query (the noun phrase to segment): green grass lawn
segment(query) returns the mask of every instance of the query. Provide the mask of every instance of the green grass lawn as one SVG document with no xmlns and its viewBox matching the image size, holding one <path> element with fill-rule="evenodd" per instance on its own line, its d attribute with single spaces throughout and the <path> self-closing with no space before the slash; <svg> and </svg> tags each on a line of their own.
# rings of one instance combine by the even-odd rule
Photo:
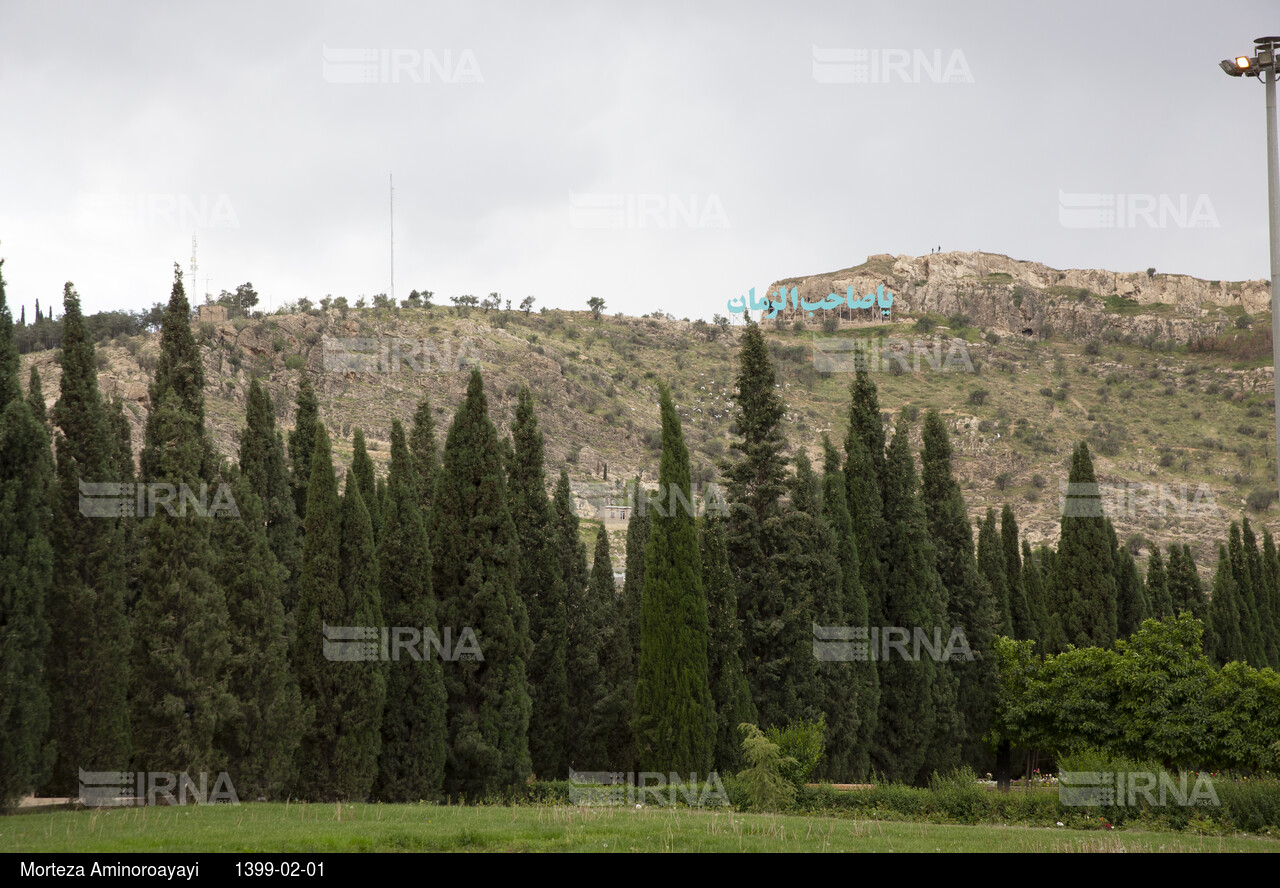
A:
<svg viewBox="0 0 1280 888">
<path fill-rule="evenodd" d="M 1242 836 L 1210 836 L 1130 830 L 1085 831 L 990 825 L 967 826 L 656 808 L 577 808 L 561 806 L 476 807 L 416 805 L 257 804 L 39 812 L 0 817 L 0 852 L 149 852 L 538 851 L 837 851 L 924 852 L 944 851 L 1089 852 L 1232 851 L 1280 851 L 1280 840 Z"/>
</svg>

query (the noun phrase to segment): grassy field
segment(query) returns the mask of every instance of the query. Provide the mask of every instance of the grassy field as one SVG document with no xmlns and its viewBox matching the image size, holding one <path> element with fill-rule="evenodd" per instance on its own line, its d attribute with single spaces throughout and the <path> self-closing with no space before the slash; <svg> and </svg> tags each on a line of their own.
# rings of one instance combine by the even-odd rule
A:
<svg viewBox="0 0 1280 888">
<path fill-rule="evenodd" d="M 0 852 L 149 852 L 537 851 L 648 852 L 662 851 L 927 852 L 1280 852 L 1280 841 L 1246 836 L 1223 837 L 1135 831 L 1086 831 L 986 825 L 972 826 L 718 812 L 660 808 L 576 808 L 559 806 L 473 807 L 417 805 L 319 805 L 247 804 L 243 805 L 38 812 L 0 818 Z"/>
</svg>

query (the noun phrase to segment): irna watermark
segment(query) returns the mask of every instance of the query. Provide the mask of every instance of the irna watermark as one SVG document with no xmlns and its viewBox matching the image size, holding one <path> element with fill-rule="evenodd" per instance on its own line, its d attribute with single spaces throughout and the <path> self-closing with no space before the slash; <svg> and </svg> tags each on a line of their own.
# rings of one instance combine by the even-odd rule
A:
<svg viewBox="0 0 1280 888">
<path fill-rule="evenodd" d="M 812 74 L 815 82 L 827 84 L 848 84 L 925 83 L 942 84 L 975 82 L 963 52 L 958 49 L 949 50 L 838 48 L 819 48 L 815 43 L 812 47 Z"/>
<path fill-rule="evenodd" d="M 813 653 L 816 660 L 840 662 L 890 660 L 890 651 L 896 651 L 902 660 L 920 661 L 922 650 L 935 662 L 970 661 L 975 660 L 962 627 L 951 627 L 947 643 L 943 644 L 941 627 L 933 627 L 932 639 L 918 626 L 911 630 L 901 627 L 855 627 L 845 626 L 825 627 L 813 624 Z"/>
<path fill-rule="evenodd" d="M 426 339 L 370 338 L 339 338 L 323 337 L 322 342 L 322 368 L 327 372 L 355 373 L 366 372 L 391 374 L 406 370 L 412 373 L 425 373 L 434 370 L 442 372 L 455 372 L 481 364 L 479 352 L 470 338 L 461 338 L 455 353 L 448 339 L 436 344 Z"/>
<path fill-rule="evenodd" d="M 444 661 L 481 661 L 485 660 L 472 627 L 462 627 L 455 647 L 452 636 L 452 627 L 443 627 L 443 641 L 432 627 L 411 627 L 331 626 L 326 623 L 322 625 L 322 653 L 327 660 L 341 662 L 398 661 L 402 660 L 422 662 L 432 656 L 432 650 Z"/>
<path fill-rule="evenodd" d="M 207 771 L 199 773 L 199 785 L 186 773 L 130 771 L 87 771 L 79 768 L 78 798 L 83 805 L 94 807 L 136 806 L 164 804 L 169 805 L 185 805 L 192 801 L 202 804 L 240 804 L 227 772 L 219 772 L 210 790 Z"/>
<path fill-rule="evenodd" d="M 730 802 L 723 784 L 716 772 L 711 772 L 705 781 L 699 782 L 697 773 L 692 773 L 686 782 L 677 773 L 642 772 L 570 772 L 570 804 L 580 806 L 615 806 L 624 805 L 642 807 L 647 803 L 660 807 L 675 807 L 680 800 L 692 807 L 728 806 Z"/>
<path fill-rule="evenodd" d="M 943 353 L 944 340 L 936 337 L 928 341 L 878 337 L 860 338 L 820 338 L 815 335 L 812 340 L 814 369 L 821 372 L 848 373 L 863 370 L 870 372 L 921 372 L 923 358 L 929 369 L 939 372 L 976 372 L 964 339 L 956 338 L 945 340 L 948 349 Z"/>
<path fill-rule="evenodd" d="M 1186 194 L 1118 193 L 1065 193 L 1059 188 L 1059 219 L 1062 227 L 1070 229 L 1130 229 L 1142 227 L 1151 228 L 1220 228 L 1220 223 L 1207 194 L 1190 195 Z"/>
<path fill-rule="evenodd" d="M 409 48 L 381 49 L 354 48 L 330 48 L 326 44 L 323 48 L 323 79 L 330 84 L 393 84 L 404 83 L 427 84 L 438 83 L 443 84 L 484 83 L 473 49 L 464 49 L 456 54 L 450 49 L 439 51 Z"/>
<path fill-rule="evenodd" d="M 186 517 L 189 506 L 195 516 L 203 518 L 240 518 L 240 513 L 232 495 L 230 485 L 224 482 L 219 484 L 211 502 L 208 495 L 208 483 L 201 482 L 198 497 L 186 483 L 176 485 L 163 482 L 137 483 L 98 483 L 79 481 L 79 511 L 82 516 L 91 518 L 122 517 L 153 517 L 161 506 L 172 517 Z"/>
<path fill-rule="evenodd" d="M 1220 803 L 1211 779 L 1205 774 L 1196 774 L 1194 783 L 1189 786 L 1189 774 L 1183 771 L 1176 782 L 1169 772 L 1104 772 L 1062 771 L 1059 776 L 1059 799 L 1064 806 L 1136 806 L 1140 797 L 1145 799 L 1150 806 L 1165 806 L 1170 805 L 1193 806 L 1200 802 L 1216 806 Z"/>
</svg>

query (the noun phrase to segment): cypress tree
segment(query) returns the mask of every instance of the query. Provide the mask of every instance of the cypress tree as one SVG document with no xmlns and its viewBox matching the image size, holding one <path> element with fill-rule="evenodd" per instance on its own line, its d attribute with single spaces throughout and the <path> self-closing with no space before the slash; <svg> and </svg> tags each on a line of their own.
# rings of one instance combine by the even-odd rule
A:
<svg viewBox="0 0 1280 888">
<path fill-rule="evenodd" d="M 736 773 L 741 764 L 741 733 L 738 725 L 755 722 L 757 718 L 741 659 L 741 635 L 738 624 L 736 596 L 725 541 L 724 518 L 706 514 L 700 521 L 699 549 L 701 570 L 708 603 L 709 632 L 708 655 L 709 684 L 716 715 L 716 738 L 712 762 L 719 772 Z"/>
<path fill-rule="evenodd" d="M 1255 535 L 1247 516 L 1242 519 L 1242 541 L 1250 575 L 1252 600 L 1248 602 L 1251 614 L 1257 613 L 1256 629 L 1257 647 L 1260 658 L 1254 665 L 1259 669 L 1280 661 L 1280 650 L 1278 650 L 1270 588 Z"/>
<path fill-rule="evenodd" d="M 860 438 L 871 458 L 874 473 L 880 484 L 882 495 L 886 492 L 886 440 L 881 412 L 878 400 L 878 391 L 867 370 L 863 368 L 857 370 L 851 388 L 850 435 Z"/>
<path fill-rule="evenodd" d="M 51 632 L 46 666 L 51 709 L 48 735 L 56 744 L 56 757 L 45 792 L 52 796 L 74 796 L 78 786 L 78 770 L 127 770 L 132 750 L 128 700 L 130 628 L 126 615 L 126 571 L 122 544 L 122 520 L 112 517 L 88 517 L 80 511 L 81 484 L 124 483 L 112 461 L 109 426 L 99 391 L 95 354 L 73 285 L 65 284 L 60 394 L 52 414 L 57 429 L 56 478 L 51 525 L 52 560 L 61 567 L 53 575 L 46 611 Z"/>
<path fill-rule="evenodd" d="M 1036 622 L 1026 595 L 1022 574 L 1022 562 L 1019 545 L 1018 526 L 1013 512 L 1009 504 L 1004 504 L 1000 518 L 1001 537 L 1006 569 L 1006 578 L 1010 596 L 1011 618 L 1015 638 L 1020 640 L 1031 639 L 1040 640 L 1040 629 Z"/>
<path fill-rule="evenodd" d="M 312 468 L 312 453 L 316 443 L 319 420 L 319 404 L 310 381 L 303 371 L 299 378 L 299 389 L 296 401 L 295 426 L 288 436 L 289 454 L 292 467 L 292 485 L 295 504 L 299 520 L 305 524 L 305 520 L 309 496 L 308 489 Z"/>
<path fill-rule="evenodd" d="M 48 427 L 49 418 L 42 389 L 41 379 L 36 364 L 31 364 L 29 376 L 27 402 L 33 416 L 42 426 Z"/>
<path fill-rule="evenodd" d="M 1014 637 L 1010 597 L 1006 574 L 1006 564 L 1001 539 L 997 530 L 994 510 L 988 508 L 985 518 L 980 528 L 977 555 L 978 568 L 991 588 L 998 608 L 999 618 L 999 634 L 1010 638 Z"/>
<path fill-rule="evenodd" d="M 281 591 L 287 626 L 291 637 L 300 568 L 301 549 L 299 543 L 300 524 L 284 458 L 283 445 L 275 424 L 274 410 L 269 392 L 254 377 L 251 381 L 246 408 L 246 425 L 240 436 L 239 458 L 240 470 L 247 477 L 251 489 L 257 492 L 263 502 L 268 543 L 278 565 L 286 571 Z"/>
<path fill-rule="evenodd" d="M 305 721 L 297 680 L 291 669 L 283 600 L 285 573 L 269 546 L 267 512 L 257 492 L 267 490 L 253 482 L 248 474 L 240 471 L 231 487 L 240 516 L 214 522 L 218 557 L 215 579 L 226 591 L 230 653 L 226 666 L 227 688 L 235 703 L 234 711 L 218 725 L 218 746 L 226 756 L 228 772 L 233 775 L 237 794 L 247 798 L 285 799 L 296 778 L 294 758 Z M 293 515 L 291 495 L 286 502 L 288 514 Z"/>
<path fill-rule="evenodd" d="M 955 672 L 958 683 L 957 706 L 964 720 L 964 735 L 960 758 L 980 768 L 989 757 L 983 739 L 989 725 L 997 688 L 997 672 L 991 644 L 999 626 L 1000 610 L 993 586 L 984 580 L 975 559 L 972 529 L 961 491 L 953 476 L 951 463 L 952 451 L 944 422 L 936 411 L 930 410 L 925 417 L 922 434 L 921 500 L 924 506 L 930 539 L 937 548 L 937 571 L 947 594 L 949 624 L 964 631 L 974 657 L 974 661 L 949 663 L 946 668 Z"/>
<path fill-rule="evenodd" d="M 1119 566 L 1117 574 L 1117 586 L 1118 632 L 1121 637 L 1128 637 L 1140 629 L 1143 621 L 1151 616 L 1145 594 L 1141 575 L 1134 560 L 1127 549 L 1119 548 L 1117 556 Z"/>
<path fill-rule="evenodd" d="M 217 492 L 206 515 L 187 509 L 184 501 L 173 512 L 153 501 L 139 531 L 141 550 L 138 596 L 134 614 L 134 651 L 131 689 L 135 764 L 138 770 L 198 773 L 220 770 L 224 758 L 214 741 L 234 712 L 235 702 L 229 691 L 227 666 L 232 653 L 225 591 L 215 578 L 218 563 L 211 542 L 211 518 L 226 519 L 222 505 L 234 516 L 239 509 Z M 212 446 L 204 435 L 203 364 L 191 330 L 189 305 L 183 288 L 181 269 L 175 266 L 174 285 L 162 323 L 160 352 L 150 390 L 151 409 L 148 415 L 141 461 L 143 482 L 197 490 L 215 478 Z"/>
<path fill-rule="evenodd" d="M 608 731 L 607 750 L 609 760 L 614 768 L 638 769 L 638 752 L 632 727 L 640 645 L 640 614 L 644 575 L 644 557 L 652 520 L 643 504 L 643 494 L 638 476 L 630 486 L 628 495 L 632 506 L 629 517 L 624 549 L 624 585 L 617 604 L 617 616 L 612 628 L 607 648 L 610 655 L 605 675 L 611 689 L 610 698 L 613 702 L 612 728 Z"/>
<path fill-rule="evenodd" d="M 445 766 L 447 733 L 446 720 L 447 702 L 441 661 L 424 638 L 422 659 L 398 648 L 390 653 L 386 700 L 382 723 L 377 795 L 380 800 L 396 802 L 437 799 L 441 794 Z M 377 544 L 382 610 L 392 633 L 402 626 L 405 630 L 431 630 L 440 636 L 436 604 L 431 583 L 432 568 L 429 544 L 419 507 L 416 471 L 400 420 L 393 420 L 383 533 Z"/>
<path fill-rule="evenodd" d="M 14 326 L 11 312 L 7 305 L 3 275 L 3 260 L 0 258 L 0 412 L 11 402 L 21 398 L 20 376 L 20 360 L 14 330 Z"/>
<path fill-rule="evenodd" d="M 52 578 L 53 556 L 49 538 L 53 484 L 53 460 L 48 434 L 41 415 L 37 415 L 16 389 L 16 348 L 11 315 L 5 300 L 3 279 L 0 275 L 0 811 L 9 808 L 24 795 L 34 791 L 47 779 L 54 749 L 45 739 L 50 720 L 50 704 L 44 664 L 51 636 L 44 608 Z M 39 382 L 33 368 L 32 392 L 38 394 Z"/>
<path fill-rule="evenodd" d="M 348 627 L 355 625 L 347 615 L 340 553 L 341 511 L 329 440 L 323 424 L 316 424 L 311 449 L 312 470 L 307 492 L 302 569 L 299 581 L 298 624 L 293 657 L 303 704 L 310 710 L 311 719 L 303 731 L 298 755 L 299 793 L 303 798 L 319 801 L 341 798 L 340 788 L 334 778 L 334 753 L 343 716 L 340 706 L 352 663 L 332 661 L 325 656 L 327 632 L 329 626 Z"/>
<path fill-rule="evenodd" d="M 457 662 L 445 673 L 449 737 L 445 784 L 446 794 L 481 794 L 524 783 L 531 772 L 528 735 L 531 708 L 525 667 L 531 652 L 527 613 L 516 589 L 519 573 L 519 542 L 509 509 L 497 433 L 489 418 L 481 373 L 473 368 L 465 398 L 448 431 L 435 491 L 429 535 L 432 547 L 432 576 L 443 627 L 472 628 L 484 659 Z"/>
<path fill-rule="evenodd" d="M 1262 565 L 1263 587 L 1267 593 L 1266 606 L 1261 599 L 1258 607 L 1268 606 L 1271 615 L 1272 625 L 1272 641 L 1277 649 L 1272 664 L 1273 668 L 1280 669 L 1280 584 L 1280 562 L 1277 558 L 1276 546 L 1269 529 L 1263 527 L 1263 546 Z"/>
<path fill-rule="evenodd" d="M 592 712 L 602 693 L 599 661 L 600 647 L 603 642 L 603 615 L 598 604 L 589 597 L 585 545 L 579 537 L 579 520 L 573 508 L 571 490 L 567 470 L 562 468 L 552 501 L 556 531 L 554 544 L 561 558 L 561 571 L 564 581 L 567 625 L 565 658 L 568 693 L 568 719 L 566 723 L 565 742 L 570 764 L 582 771 L 587 761 L 599 761 L 604 755 L 599 738 L 590 733 L 593 729 Z"/>
<path fill-rule="evenodd" d="M 775 552 L 773 557 L 777 586 L 759 599 L 753 616 L 757 622 L 760 649 L 769 652 L 769 661 L 759 672 L 760 688 L 752 694 L 762 722 L 772 727 L 816 719 L 821 711 L 823 688 L 813 651 L 813 625 L 840 626 L 843 622 L 840 605 L 841 586 L 833 539 L 822 525 L 813 488 L 814 480 L 807 456 L 796 455 L 797 476 L 792 480 L 791 502 L 783 515 L 768 524 Z"/>
<path fill-rule="evenodd" d="M 1154 617 L 1162 620 L 1175 614 L 1170 597 L 1168 572 L 1165 567 L 1163 558 L 1158 546 L 1153 546 L 1147 567 L 1146 584 L 1148 597 Z"/>
<path fill-rule="evenodd" d="M 1189 546 L 1184 544 L 1180 547 L 1176 544 L 1169 544 L 1168 583 L 1173 612 L 1189 611 L 1198 619 L 1205 621 L 1207 617 L 1207 606 L 1202 585 Z M 1212 627 L 1206 622 L 1206 639 Z"/>
<path fill-rule="evenodd" d="M 848 507 L 850 512 L 859 559 L 860 577 L 867 600 L 871 626 L 885 626 L 886 569 L 885 552 L 888 531 L 884 517 L 880 484 L 871 455 L 860 437 L 851 432 L 845 442 L 846 455 L 845 474 Z"/>
<path fill-rule="evenodd" d="M 915 468 L 908 444 L 906 423 L 901 424 L 886 459 L 884 513 L 888 534 L 885 548 L 886 588 L 882 634 L 896 627 L 914 636 L 916 629 L 928 634 L 943 624 L 946 604 L 935 566 L 936 550 L 929 539 L 923 508 L 918 497 Z M 891 653 L 883 657 L 878 668 L 881 684 L 881 702 L 872 763 L 888 780 L 914 782 L 925 765 L 930 764 L 940 717 L 945 727 L 955 715 L 953 698 L 950 711 L 939 712 L 939 700 L 934 697 L 939 667 L 926 653 L 916 660 Z"/>
<path fill-rule="evenodd" d="M 845 625 L 852 627 L 869 627 L 869 608 L 866 595 L 861 582 L 861 571 L 855 535 L 846 497 L 846 482 L 840 467 L 840 456 L 825 433 L 823 437 L 824 461 L 822 508 L 824 517 L 834 531 L 841 577 L 841 606 Z M 844 678 L 852 694 L 851 707 L 853 733 L 841 766 L 829 768 L 861 783 L 869 775 L 871 742 L 875 732 L 880 693 L 876 661 L 869 656 L 846 665 Z"/>
<path fill-rule="evenodd" d="M 1046 604 L 1043 572 L 1039 561 L 1034 555 L 1027 540 L 1023 539 L 1021 543 L 1022 559 L 1022 576 L 1025 593 L 1032 619 L 1038 633 L 1035 637 L 1037 643 L 1037 651 L 1042 654 L 1045 652 L 1049 621 Z"/>
<path fill-rule="evenodd" d="M 357 662 L 353 668 L 344 668 L 338 701 L 341 706 L 342 718 L 333 752 L 332 784 L 337 799 L 362 800 L 370 796 L 377 777 L 381 746 L 381 730 L 386 698 L 386 666 L 377 660 Z M 347 625 L 383 627 L 378 564 L 372 526 L 359 481 L 354 472 L 348 472 L 341 504 L 340 579 Z"/>
<path fill-rule="evenodd" d="M 433 499 L 436 477 L 439 470 L 439 455 L 437 449 L 434 421 L 428 397 L 424 395 L 415 412 L 408 442 L 420 512 L 425 521 L 432 513 Z"/>
<path fill-rule="evenodd" d="M 1208 656 L 1219 667 L 1229 662 L 1245 660 L 1245 650 L 1240 624 L 1241 620 L 1233 568 L 1227 549 L 1220 544 L 1218 548 L 1218 562 L 1215 572 L 1212 595 L 1209 605 L 1209 618 L 1213 628 L 1213 635 Z"/>
<path fill-rule="evenodd" d="M 758 325 L 749 321 L 740 343 L 735 422 L 740 437 L 730 445 L 740 456 L 724 463 L 723 470 L 728 483 L 729 514 L 726 529 L 726 544 L 737 587 L 740 625 L 743 636 L 743 661 L 751 694 L 763 726 L 772 726 L 782 714 L 773 712 L 772 703 L 778 672 L 790 666 L 791 652 L 778 649 L 771 616 L 782 611 L 779 593 L 780 580 L 775 565 L 777 522 L 782 514 L 780 499 L 786 488 L 786 458 L 782 454 L 785 443 L 781 423 L 786 409 L 775 388 L 775 371 Z"/>
<path fill-rule="evenodd" d="M 1243 541 L 1239 524 L 1233 521 L 1230 525 L 1228 547 L 1234 590 L 1235 605 L 1238 612 L 1243 660 L 1256 667 L 1265 664 L 1265 654 L 1259 632 L 1260 620 L 1253 590 L 1252 567 Z"/>
<path fill-rule="evenodd" d="M 576 730 L 570 730 L 570 756 L 576 770 L 601 771 L 615 769 L 608 752 L 609 735 L 615 725 L 616 707 L 610 700 L 610 694 L 617 690 L 607 683 L 609 653 L 606 649 L 612 622 L 616 616 L 618 600 L 614 583 L 607 532 L 602 525 L 597 535 L 586 593 L 571 625 L 569 662 L 570 666 L 571 718 L 575 718 Z"/>
<path fill-rule="evenodd" d="M 1060 540 L 1055 559 L 1055 592 L 1064 608 L 1064 628 L 1067 641 L 1079 647 L 1098 646 L 1109 650 L 1116 639 L 1118 630 L 1114 564 L 1106 520 L 1101 513 L 1101 500 L 1087 444 L 1082 442 L 1074 452 L 1069 477 L 1069 490 L 1076 492 L 1068 501 L 1061 522 Z"/>
<path fill-rule="evenodd" d="M 847 662 L 817 660 L 814 656 L 814 626 L 849 626 L 844 610 L 844 580 L 839 560 L 840 548 L 834 531 L 823 515 L 816 481 L 807 453 L 801 448 L 795 458 L 796 472 L 792 482 L 790 507 L 782 521 L 782 543 L 778 572 L 783 582 L 784 602 L 794 615 L 784 613 L 783 625 L 794 625 L 794 642 L 787 639 L 797 661 L 812 665 L 812 679 L 799 670 L 791 670 L 788 679 L 807 678 L 808 684 L 797 686 L 793 711 L 785 721 L 792 723 L 813 719 L 820 711 L 826 718 L 826 750 L 816 773 L 831 780 L 849 780 L 854 765 L 858 728 L 857 687 L 850 680 Z"/>
<path fill-rule="evenodd" d="M 375 541 L 379 538 L 381 525 L 380 510 L 380 497 L 378 493 L 374 465 L 368 454 L 365 437 L 361 428 L 357 427 L 353 433 L 353 456 L 351 469 L 361 489 L 361 498 L 368 510 Z"/>
<path fill-rule="evenodd" d="M 634 724 L 642 769 L 664 773 L 706 774 L 711 770 L 715 730 L 715 712 L 709 687 L 707 602 L 703 591 L 694 517 L 680 508 L 672 508 L 653 516 L 647 549 L 641 613 L 641 641 Z M 688 452 L 683 439 L 680 420 L 665 384 L 659 387 L 662 422 L 662 452 L 659 475 L 660 490 L 670 491 L 675 484 L 689 501 L 691 480 Z"/>
<path fill-rule="evenodd" d="M 529 388 L 520 387 L 513 425 L 514 455 L 508 467 L 507 494 L 520 548 L 518 591 L 528 613 L 529 635 L 533 648 L 527 666 L 532 709 L 529 727 L 529 746 L 533 772 L 542 779 L 564 779 L 568 774 L 571 760 L 567 744 L 570 724 L 581 725 L 570 713 L 568 666 L 568 615 L 562 559 L 566 541 L 560 538 L 560 528 L 546 491 L 543 437 L 538 425 Z M 572 541 L 575 551 L 578 544 L 576 535 Z"/>
</svg>

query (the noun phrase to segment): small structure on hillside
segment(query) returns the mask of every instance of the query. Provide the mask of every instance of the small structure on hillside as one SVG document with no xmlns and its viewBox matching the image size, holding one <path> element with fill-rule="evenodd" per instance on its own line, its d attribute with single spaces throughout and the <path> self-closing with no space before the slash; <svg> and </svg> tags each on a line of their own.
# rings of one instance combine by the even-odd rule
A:
<svg viewBox="0 0 1280 888">
<path fill-rule="evenodd" d="M 228 321 L 228 311 L 227 306 L 206 304 L 199 306 L 197 322 L 204 322 L 220 323 Z"/>
</svg>

